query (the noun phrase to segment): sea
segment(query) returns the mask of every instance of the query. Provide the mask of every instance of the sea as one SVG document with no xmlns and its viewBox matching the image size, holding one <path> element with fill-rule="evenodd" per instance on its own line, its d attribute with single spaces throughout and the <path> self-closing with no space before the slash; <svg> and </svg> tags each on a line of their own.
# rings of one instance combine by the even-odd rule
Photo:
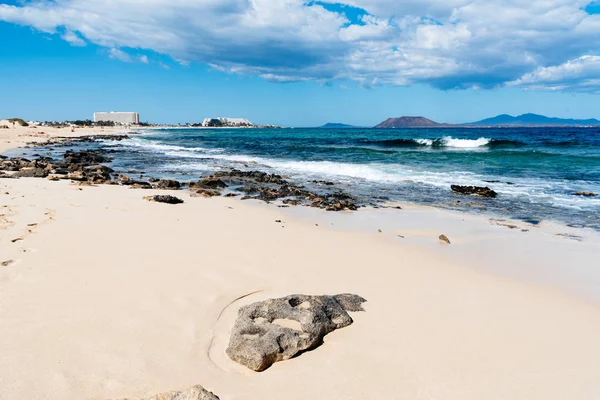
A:
<svg viewBox="0 0 600 400">
<path fill-rule="evenodd" d="M 150 129 L 121 142 L 108 141 L 90 146 L 100 146 L 113 151 L 113 168 L 127 173 L 191 181 L 223 169 L 256 170 L 279 174 L 300 185 L 318 190 L 312 182 L 324 180 L 334 182 L 336 187 L 354 196 L 359 203 L 376 207 L 402 203 L 432 206 L 521 220 L 534 224 L 544 221 L 555 221 L 571 226 L 600 230 L 600 197 L 575 196 L 574 192 L 591 192 L 600 194 L 600 128 L 544 127 L 538 128 L 333 129 L 308 128 L 264 129 Z M 496 199 L 484 199 L 452 193 L 452 184 L 486 186 L 499 193 Z"/>
</svg>

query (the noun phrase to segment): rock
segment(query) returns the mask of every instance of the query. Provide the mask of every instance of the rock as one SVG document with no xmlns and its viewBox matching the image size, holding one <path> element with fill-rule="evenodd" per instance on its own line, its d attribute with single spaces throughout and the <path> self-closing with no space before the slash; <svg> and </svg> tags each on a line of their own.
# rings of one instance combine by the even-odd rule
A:
<svg viewBox="0 0 600 400">
<path fill-rule="evenodd" d="M 150 201 L 169 204 L 180 204 L 184 202 L 183 200 L 173 196 L 167 195 L 156 195 L 152 196 L 145 196 L 144 199 Z"/>
<path fill-rule="evenodd" d="M 75 181 L 87 181 L 87 177 L 83 171 L 78 171 L 74 172 L 71 172 L 67 174 L 66 178 Z"/>
<path fill-rule="evenodd" d="M 462 194 L 469 195 L 477 195 L 483 197 L 489 198 L 493 198 L 497 197 L 497 193 L 488 187 L 466 186 L 455 185 L 451 185 L 452 191 Z"/>
<path fill-rule="evenodd" d="M 335 185 L 335 183 L 329 181 L 317 180 L 313 180 L 312 183 L 316 185 L 320 185 L 331 186 Z"/>
<path fill-rule="evenodd" d="M 238 313 L 238 317 L 233 328 L 229 345 L 225 352 L 231 359 L 255 371 L 263 371 L 270 367 L 273 363 L 289 359 L 305 351 L 314 349 L 322 344 L 324 336 L 333 331 L 350 325 L 354 322 L 347 312 L 363 311 L 362 304 L 366 300 L 357 295 L 347 294 L 332 296 L 322 296 L 292 295 L 284 298 L 272 299 L 242 307 Z"/>
<path fill-rule="evenodd" d="M 104 155 L 106 151 L 98 149 L 100 150 L 83 150 L 76 152 L 69 150 L 62 156 L 67 164 L 73 164 L 85 166 L 89 166 L 110 161 L 110 159 Z"/>
<path fill-rule="evenodd" d="M 591 192 L 583 192 L 579 191 L 574 193 L 575 196 L 592 197 L 594 197 L 599 196 L 595 193 Z"/>
<path fill-rule="evenodd" d="M 48 174 L 48 173 L 45 169 L 41 168 L 29 167 L 30 168 L 26 168 L 22 169 L 14 174 L 14 177 L 20 178 L 21 177 L 28 177 L 45 178 Z"/>
<path fill-rule="evenodd" d="M 155 183 L 160 182 L 160 180 L 156 178 L 154 178 L 152 177 L 147 180 L 151 183 Z"/>
<path fill-rule="evenodd" d="M 439 240 L 442 242 L 449 244 L 451 244 L 450 240 L 449 239 L 446 235 L 443 234 L 439 236 Z"/>
<path fill-rule="evenodd" d="M 197 182 L 198 187 L 203 188 L 214 188 L 212 189 L 218 188 L 222 189 L 227 187 L 227 184 L 217 177 L 208 177 L 206 178 L 201 180 Z"/>
<path fill-rule="evenodd" d="M 261 183 L 269 183 L 278 184 L 282 185 L 288 183 L 280 175 L 272 174 L 268 174 L 263 172 L 257 171 L 243 171 L 235 169 L 230 170 L 232 171 L 226 171 L 218 172 L 211 176 L 211 178 L 223 178 L 228 180 L 247 181 L 251 181 Z"/>
<path fill-rule="evenodd" d="M 130 189 L 151 189 L 153 188 L 151 184 L 147 182 L 136 182 L 130 185 L 129 184 Z"/>
<path fill-rule="evenodd" d="M 47 179 L 51 181 L 57 181 L 63 179 L 67 178 L 66 177 L 65 175 L 51 174 L 47 176 Z"/>
<path fill-rule="evenodd" d="M 219 400 L 219 397 L 203 388 L 201 385 L 197 385 L 182 392 L 178 392 L 178 391 L 160 394 L 149 398 L 143 399 L 141 400 Z M 127 398 L 122 400 L 128 400 Z"/>
<path fill-rule="evenodd" d="M 157 187 L 158 189 L 169 190 L 178 190 L 182 187 L 179 181 L 166 179 L 162 179 L 158 181 Z"/>
<path fill-rule="evenodd" d="M 119 178 L 120 183 L 124 185 L 129 185 L 134 183 L 135 181 L 131 178 L 125 175 L 120 175 Z"/>
<path fill-rule="evenodd" d="M 229 193 L 225 195 L 223 196 L 225 197 L 238 197 L 239 195 L 235 193 Z"/>
<path fill-rule="evenodd" d="M 191 198 L 192 197 L 203 197 L 207 198 L 219 196 L 222 194 L 219 191 L 210 189 L 199 189 L 195 191 L 190 193 Z"/>
</svg>

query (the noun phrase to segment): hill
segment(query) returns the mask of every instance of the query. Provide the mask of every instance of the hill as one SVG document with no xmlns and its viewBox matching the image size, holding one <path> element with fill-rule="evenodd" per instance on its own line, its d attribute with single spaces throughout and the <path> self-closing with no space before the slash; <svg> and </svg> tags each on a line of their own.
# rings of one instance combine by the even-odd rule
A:
<svg viewBox="0 0 600 400">
<path fill-rule="evenodd" d="M 376 126 L 375 128 L 406 128 L 429 127 L 441 127 L 446 125 L 438 123 L 426 118 L 422 117 L 411 117 L 406 116 L 398 118 L 390 118 Z"/>
<path fill-rule="evenodd" d="M 546 126 L 550 125 L 559 126 L 590 125 L 600 125 L 600 121 L 596 119 L 567 119 L 548 117 L 536 114 L 529 113 L 515 116 L 504 114 L 465 125 L 490 126 Z"/>
<path fill-rule="evenodd" d="M 349 128 L 357 128 L 359 127 L 351 125 L 340 123 L 328 123 L 318 128 L 336 129 Z"/>
</svg>

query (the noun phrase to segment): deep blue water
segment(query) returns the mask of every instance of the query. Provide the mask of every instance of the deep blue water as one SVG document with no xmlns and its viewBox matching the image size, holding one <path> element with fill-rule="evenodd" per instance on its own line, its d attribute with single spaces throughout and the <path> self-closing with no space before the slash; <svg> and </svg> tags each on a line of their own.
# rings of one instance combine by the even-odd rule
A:
<svg viewBox="0 0 600 400">
<path fill-rule="evenodd" d="M 586 198 L 572 195 L 577 191 L 600 193 L 600 128 L 513 128 L 483 129 L 445 128 L 441 129 L 409 129 L 387 130 L 365 129 L 190 129 L 152 130 L 122 142 L 107 142 L 102 144 L 116 151 L 114 165 L 122 170 L 143 172 L 149 175 L 191 180 L 226 167 L 279 173 L 300 184 L 307 184 L 314 179 L 335 181 L 338 187 L 356 196 L 365 203 L 408 202 L 487 213 L 531 221 L 554 220 L 573 225 L 600 229 L 600 197 Z M 499 198 L 490 200 L 459 196 L 451 192 L 450 184 L 488 186 L 499 193 Z M 465 207 L 471 201 L 476 202 L 475 207 Z"/>
</svg>

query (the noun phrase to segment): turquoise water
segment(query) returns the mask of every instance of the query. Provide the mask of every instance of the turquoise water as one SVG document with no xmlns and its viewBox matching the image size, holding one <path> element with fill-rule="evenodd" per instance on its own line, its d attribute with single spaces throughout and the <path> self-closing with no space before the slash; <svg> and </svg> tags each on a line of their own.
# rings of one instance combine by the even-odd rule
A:
<svg viewBox="0 0 600 400">
<path fill-rule="evenodd" d="M 600 128 L 528 128 L 472 129 L 445 128 L 441 129 L 409 129 L 387 130 L 365 129 L 189 129 L 153 130 L 123 142 L 104 144 L 117 151 L 115 165 L 125 170 L 138 170 L 150 174 L 189 180 L 225 168 L 260 170 L 285 175 L 297 183 L 306 185 L 313 180 L 331 180 L 366 204 L 378 204 L 386 202 L 408 202 L 451 208 L 466 209 L 465 204 L 475 200 L 475 207 L 468 207 L 469 212 L 484 212 L 521 219 L 535 223 L 547 219 L 559 221 L 572 225 L 600 229 L 600 197 L 586 198 L 572 195 L 577 191 L 600 193 Z M 450 184 L 489 186 L 500 194 L 493 200 L 460 197 L 450 191 Z"/>
</svg>

